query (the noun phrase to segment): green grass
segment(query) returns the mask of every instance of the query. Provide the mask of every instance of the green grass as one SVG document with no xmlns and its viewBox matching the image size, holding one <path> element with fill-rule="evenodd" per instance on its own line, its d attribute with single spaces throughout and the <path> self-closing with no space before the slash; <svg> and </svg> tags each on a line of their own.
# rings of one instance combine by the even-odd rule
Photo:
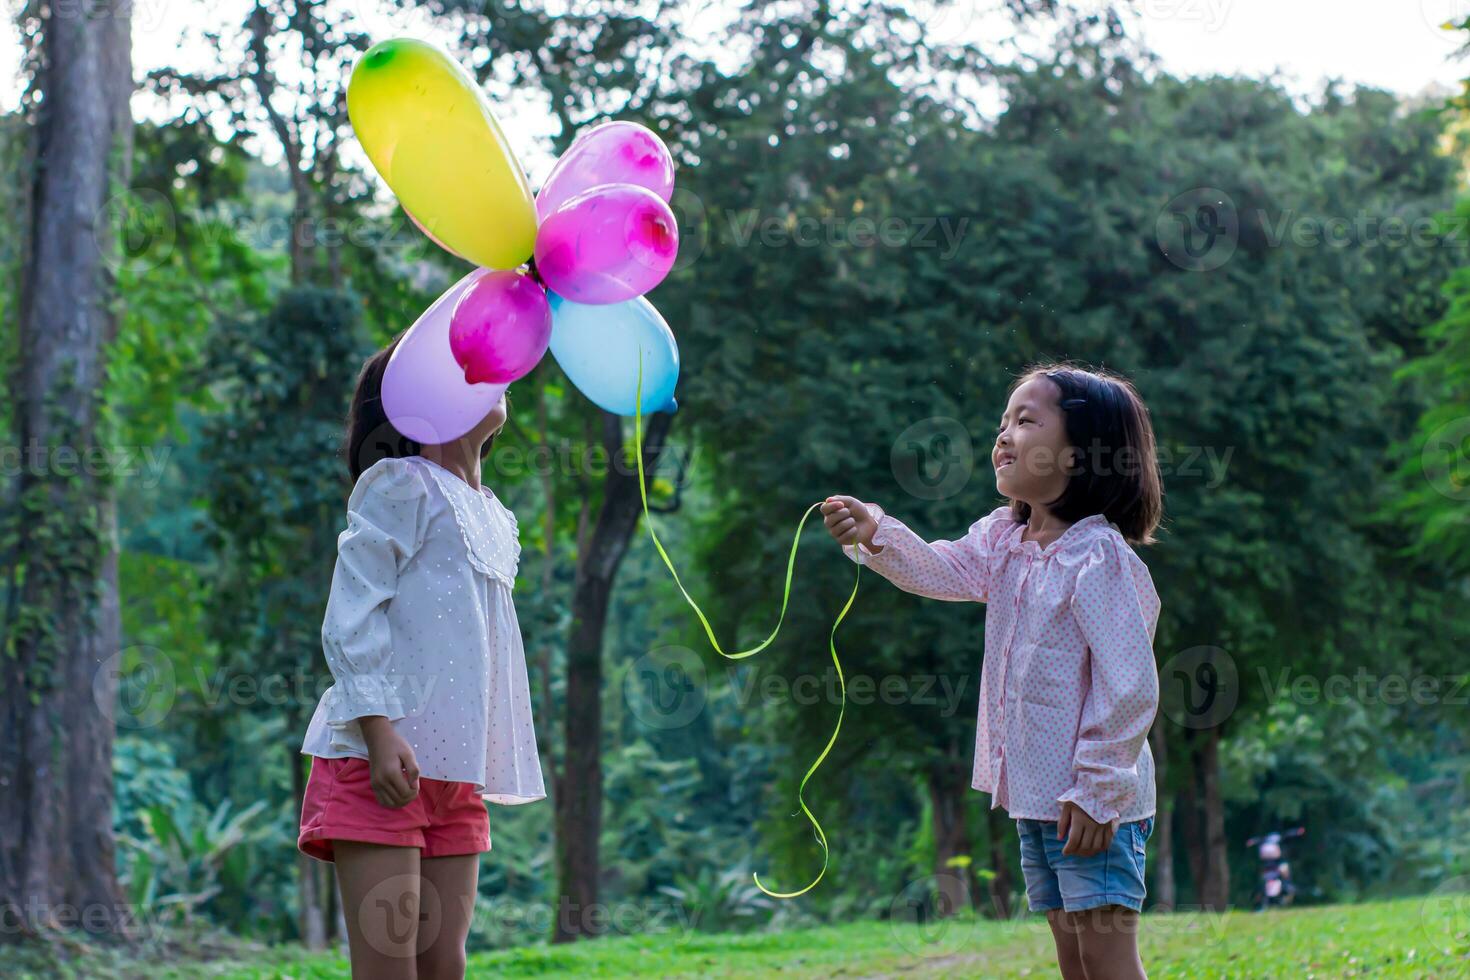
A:
<svg viewBox="0 0 1470 980">
<path fill-rule="evenodd" d="M 720 935 L 676 931 L 554 946 L 540 945 L 471 956 L 468 976 L 525 977 L 567 976 L 764 977 L 777 971 L 788 977 L 900 975 L 907 977 L 1055 977 L 1051 936 L 1042 916 L 1029 916 L 1006 923 L 960 917 L 927 926 L 873 921 L 776 933 Z M 1258 915 L 1250 912 L 1155 914 L 1145 916 L 1139 943 L 1151 978 L 1325 978 L 1332 977 L 1443 978 L 1470 977 L 1470 904 L 1418 898 L 1384 902 L 1296 909 Z M 208 961 L 182 955 L 198 945 L 174 940 L 174 954 L 161 961 L 91 957 L 68 968 L 22 966 L 18 976 L 146 977 L 150 980 L 203 977 L 234 978 L 347 978 L 351 974 L 343 957 L 304 954 L 292 947 L 252 947 L 237 943 L 217 944 Z"/>
</svg>

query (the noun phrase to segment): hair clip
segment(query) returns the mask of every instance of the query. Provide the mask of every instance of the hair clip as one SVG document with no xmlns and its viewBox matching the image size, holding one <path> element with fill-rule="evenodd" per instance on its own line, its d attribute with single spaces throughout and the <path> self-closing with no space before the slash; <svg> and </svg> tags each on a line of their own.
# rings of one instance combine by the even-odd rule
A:
<svg viewBox="0 0 1470 980">
<path fill-rule="evenodd" d="M 1080 407 L 1086 403 L 1086 398 L 1072 398 L 1070 399 L 1066 399 L 1061 402 L 1061 407 L 1065 410 Z"/>
</svg>

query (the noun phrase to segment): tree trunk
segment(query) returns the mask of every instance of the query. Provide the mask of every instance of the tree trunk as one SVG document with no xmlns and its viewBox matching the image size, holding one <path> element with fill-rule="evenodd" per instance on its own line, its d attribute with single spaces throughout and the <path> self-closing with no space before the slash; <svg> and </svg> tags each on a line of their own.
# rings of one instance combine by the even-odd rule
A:
<svg viewBox="0 0 1470 980">
<path fill-rule="evenodd" d="M 1206 885 L 1201 894 L 1201 904 L 1209 910 L 1225 910 L 1229 901 L 1229 881 L 1228 850 L 1224 824 L 1223 801 L 1220 794 L 1218 749 L 1221 736 L 1219 727 L 1206 730 L 1202 748 L 1200 767 L 1202 790 L 1205 872 Z"/>
<path fill-rule="evenodd" d="M 1150 736 L 1156 771 L 1156 817 L 1152 842 L 1154 846 L 1149 864 L 1154 868 L 1154 907 L 1163 911 L 1173 910 L 1177 901 L 1177 892 L 1174 874 L 1173 809 L 1172 796 L 1166 782 L 1168 746 L 1163 726 L 1156 721 Z"/>
<path fill-rule="evenodd" d="M 938 917 L 947 917 L 971 906 L 975 892 L 972 860 L 972 847 L 966 822 L 966 793 L 969 788 L 967 773 L 952 764 L 937 763 L 928 770 L 927 783 L 931 804 L 935 851 L 934 873 L 939 895 L 939 904 L 935 912 Z"/>
<path fill-rule="evenodd" d="M 321 951 L 327 948 L 326 921 L 326 896 L 323 881 L 327 880 L 320 870 L 323 863 L 305 854 L 297 848 L 295 856 L 298 869 L 297 883 L 298 899 L 298 928 L 303 944 L 312 951 Z M 305 784 L 303 773 L 303 762 L 310 762 L 310 757 L 301 756 L 294 744 L 286 746 L 291 755 L 293 797 L 298 815 L 302 810 Z"/>
<path fill-rule="evenodd" d="M 560 903 L 552 941 L 564 942 L 601 933 L 603 917 L 594 915 L 598 899 L 600 868 L 599 842 L 601 827 L 601 698 L 603 634 L 616 571 L 636 530 L 642 509 L 636 467 L 624 465 L 620 417 L 603 412 L 603 442 L 610 463 L 603 484 L 603 504 L 585 547 L 579 550 L 567 653 L 568 683 L 566 697 L 564 760 L 561 772 L 555 776 L 554 807 Z M 672 417 L 664 412 L 649 417 L 644 445 L 644 467 L 649 471 L 660 455 Z"/>
<path fill-rule="evenodd" d="M 990 883 L 990 900 L 995 917 L 1002 920 L 1009 920 L 1013 913 L 1011 899 L 1015 886 L 1011 872 L 1010 851 L 1007 846 L 1010 821 L 999 809 L 990 808 L 987 802 L 987 816 L 990 844 L 990 859 L 993 876 Z"/>
<path fill-rule="evenodd" d="M 1192 773 L 1185 785 L 1186 816 L 1184 822 L 1189 861 L 1199 907 L 1222 911 L 1228 904 L 1229 889 L 1227 853 L 1223 817 L 1223 803 L 1220 797 L 1218 763 L 1219 730 L 1214 728 L 1191 733 L 1189 741 Z"/>
<path fill-rule="evenodd" d="M 97 431 L 105 371 L 105 348 L 118 330 L 112 266 L 117 254 L 108 201 L 126 185 L 131 148 L 131 7 L 126 0 L 99 0 L 82 15 L 54 5 L 41 9 L 39 101 L 34 122 L 35 158 L 25 217 L 28 233 L 21 281 L 14 437 L 27 455 L 12 492 L 18 505 L 7 509 L 15 550 L 9 561 L 3 631 L 7 648 L 0 667 L 0 910 L 6 921 L 0 943 L 8 943 L 79 925 L 89 933 L 123 935 L 133 924 L 116 876 L 111 771 L 120 652 L 115 513 L 105 434 Z"/>
</svg>

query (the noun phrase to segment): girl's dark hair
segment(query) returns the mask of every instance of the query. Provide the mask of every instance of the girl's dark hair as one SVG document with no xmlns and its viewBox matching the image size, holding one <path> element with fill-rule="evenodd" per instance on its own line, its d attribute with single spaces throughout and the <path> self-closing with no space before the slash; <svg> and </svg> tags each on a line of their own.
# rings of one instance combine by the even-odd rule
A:
<svg viewBox="0 0 1470 980">
<path fill-rule="evenodd" d="M 1156 444 L 1148 409 L 1129 379 L 1102 369 L 1085 369 L 1066 363 L 1045 363 L 1028 368 L 1012 383 L 1007 396 L 1024 383 L 1042 376 L 1058 385 L 1068 441 L 1077 451 L 1065 491 L 1049 507 L 1058 518 L 1071 523 L 1099 513 L 1115 524 L 1130 545 L 1156 544 L 1153 533 L 1162 520 L 1163 490 L 1157 460 Z M 1029 521 L 1031 505 L 1012 500 L 1012 517 L 1022 523 Z"/>
<path fill-rule="evenodd" d="M 381 398 L 382 381 L 389 360 L 404 334 L 400 333 L 386 347 L 367 358 L 358 376 L 348 417 L 342 450 L 354 486 L 362 473 L 384 458 L 402 458 L 421 454 L 422 445 L 399 432 L 386 415 Z M 481 453 L 482 458 L 492 447 L 495 437 L 486 440 Z"/>
</svg>

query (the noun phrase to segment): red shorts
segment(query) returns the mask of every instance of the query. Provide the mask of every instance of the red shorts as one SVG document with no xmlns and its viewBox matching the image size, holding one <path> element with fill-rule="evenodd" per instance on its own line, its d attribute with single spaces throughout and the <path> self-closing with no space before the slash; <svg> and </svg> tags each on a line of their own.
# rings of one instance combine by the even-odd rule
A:
<svg viewBox="0 0 1470 980">
<path fill-rule="evenodd" d="M 389 808 L 379 803 L 371 787 L 369 761 L 359 758 L 325 758 L 313 756 L 302 809 L 298 848 L 306 854 L 323 861 L 334 861 L 333 840 L 343 840 L 419 848 L 425 858 L 479 853 L 491 850 L 488 812 L 484 801 L 471 783 L 420 778 L 418 795 L 403 807 Z"/>
</svg>

